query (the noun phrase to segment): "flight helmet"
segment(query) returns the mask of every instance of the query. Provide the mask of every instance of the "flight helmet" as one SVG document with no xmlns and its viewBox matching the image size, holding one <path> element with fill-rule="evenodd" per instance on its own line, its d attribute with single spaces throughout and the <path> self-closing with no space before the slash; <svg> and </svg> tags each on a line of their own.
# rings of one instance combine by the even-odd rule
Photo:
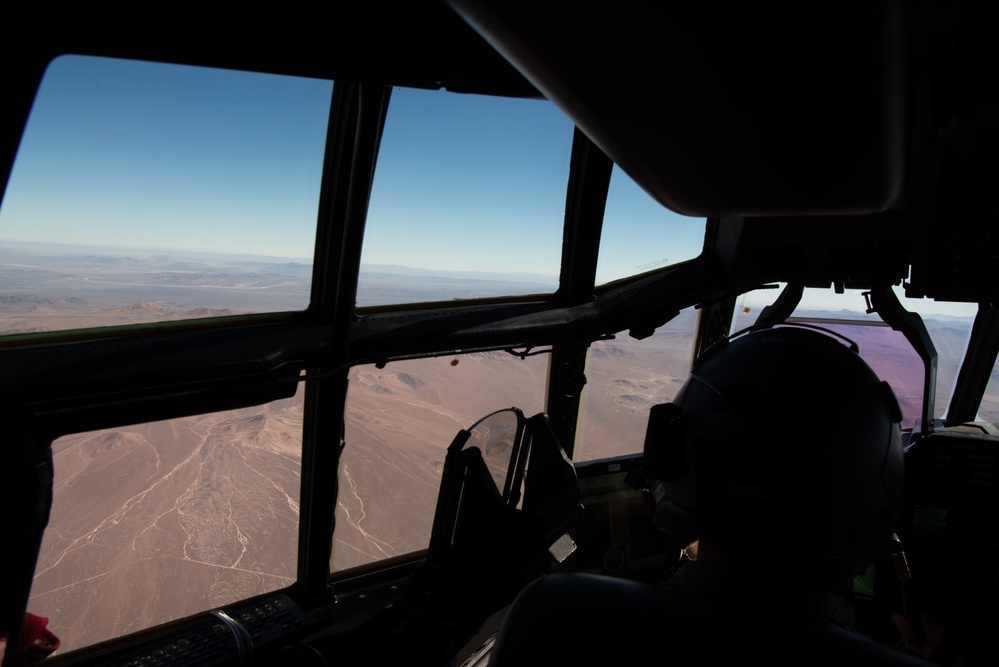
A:
<svg viewBox="0 0 999 667">
<path fill-rule="evenodd" d="M 901 411 L 894 393 L 852 348 L 833 336 L 806 328 L 784 326 L 745 333 L 709 348 L 695 363 L 690 376 L 673 402 L 652 407 L 645 445 L 646 476 L 658 481 L 656 521 L 665 531 L 707 540 L 719 550 L 748 561 L 780 562 L 782 568 L 800 569 L 825 578 L 859 574 L 887 547 L 902 505 L 903 467 L 900 431 Z"/>
</svg>

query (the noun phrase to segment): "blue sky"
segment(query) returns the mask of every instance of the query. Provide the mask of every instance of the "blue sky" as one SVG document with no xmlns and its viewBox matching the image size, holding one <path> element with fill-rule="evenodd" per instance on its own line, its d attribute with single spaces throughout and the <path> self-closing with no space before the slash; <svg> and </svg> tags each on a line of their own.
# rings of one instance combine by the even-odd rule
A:
<svg viewBox="0 0 999 667">
<path fill-rule="evenodd" d="M 572 133 L 572 123 L 549 102 L 453 94 L 442 91 L 396 89 L 393 93 L 381 146 L 369 211 L 361 262 L 483 271 L 525 272 L 558 276 Z"/>
<path fill-rule="evenodd" d="M 29 241 L 144 250 L 240 253 L 311 259 L 327 119 L 332 81 L 73 56 L 56 59 L 46 74 L 22 143 L 0 214 L 0 241 Z M 572 132 L 571 122 L 550 103 L 397 88 L 393 94 L 376 175 L 362 260 L 374 264 L 398 264 L 425 268 L 558 275 Z M 617 169 L 612 184 L 599 269 L 599 283 L 695 256 L 703 240 L 704 220 L 683 218 L 659 206 Z"/>
<path fill-rule="evenodd" d="M 0 239 L 159 250 L 174 249 L 214 252 L 238 252 L 311 259 L 327 120 L 332 83 L 327 81 L 96 58 L 62 57 L 50 64 L 35 102 L 0 214 Z"/>
<path fill-rule="evenodd" d="M 362 262 L 413 265 L 454 269 L 558 275 L 573 126 L 560 110 L 547 101 L 455 95 L 444 91 L 394 90 L 372 193 Z M 663 257 L 684 254 L 683 260 L 698 254 L 703 241 L 704 221 L 673 215 L 638 188 L 625 174 L 615 170 L 599 267 L 604 281 L 640 272 L 636 268 L 661 261 Z M 676 252 L 677 236 L 685 246 L 693 237 L 697 250 Z M 682 221 L 679 230 L 669 222 Z"/>
<path fill-rule="evenodd" d="M 662 206 L 641 189 L 635 182 L 615 165 L 608 194 L 597 266 L 597 283 L 599 284 L 699 256 L 703 246 L 706 219 L 679 215 Z"/>
</svg>

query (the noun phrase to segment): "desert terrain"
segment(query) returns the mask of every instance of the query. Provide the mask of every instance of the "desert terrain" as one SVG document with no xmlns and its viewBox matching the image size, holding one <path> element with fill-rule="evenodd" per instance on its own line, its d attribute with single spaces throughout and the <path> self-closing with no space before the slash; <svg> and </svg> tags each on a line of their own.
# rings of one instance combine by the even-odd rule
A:
<svg viewBox="0 0 999 667">
<path fill-rule="evenodd" d="M 50 627 L 63 641 L 63 652 L 289 585 L 296 577 L 301 451 L 302 391 L 296 397 L 260 407 L 62 437 L 54 443 L 55 502 L 36 571 L 29 610 L 50 619 Z M 427 547 L 444 452 L 457 431 L 496 409 L 518 406 L 528 416 L 544 410 L 548 355 L 520 359 L 502 351 L 356 367 L 350 371 L 344 454 L 338 475 L 339 494 L 331 569 L 342 570 Z M 40 254 L 0 247 L 0 333 L 11 334 L 247 313 L 298 310 L 307 307 L 311 269 L 300 264 L 190 257 L 124 258 L 49 249 Z M 686 310 L 644 342 L 631 339 L 626 332 L 591 346 L 576 446 L 577 461 L 641 452 L 649 406 L 672 399 L 686 378 L 697 311 Z M 849 333 L 899 396 L 908 422 L 918 413 L 923 370 L 913 352 L 900 350 L 888 329 L 865 326 Z M 508 283 L 498 279 L 419 276 L 394 284 L 381 269 L 360 287 L 358 303 L 415 301 L 502 290 Z M 928 325 L 941 352 L 962 353 L 967 334 L 967 322 L 931 321 Z M 941 362 L 939 395 L 948 395 L 957 364 Z M 991 398 L 982 411 L 999 412 Z"/>
<path fill-rule="evenodd" d="M 98 254 L 91 249 L 47 244 L 8 244 L 0 244 L 0 335 L 30 333 L 190 319 L 248 313 L 305 310 L 310 298 L 311 264 L 276 260 L 267 262 L 246 258 L 184 253 L 152 255 L 128 254 Z"/>
<path fill-rule="evenodd" d="M 36 569 L 29 610 L 50 619 L 50 627 L 63 642 L 63 651 L 104 640 L 291 584 L 295 580 L 300 478 L 302 412 L 301 401 L 296 397 L 262 407 L 67 436 L 54 442 L 54 505 Z"/>
<path fill-rule="evenodd" d="M 577 462 L 643 452 L 648 409 L 653 405 L 672 400 L 688 376 L 697 312 L 688 308 L 645 340 L 636 340 L 623 331 L 612 340 L 594 342 L 591 346 L 586 369 L 587 382 L 582 395 L 574 458 Z"/>
</svg>

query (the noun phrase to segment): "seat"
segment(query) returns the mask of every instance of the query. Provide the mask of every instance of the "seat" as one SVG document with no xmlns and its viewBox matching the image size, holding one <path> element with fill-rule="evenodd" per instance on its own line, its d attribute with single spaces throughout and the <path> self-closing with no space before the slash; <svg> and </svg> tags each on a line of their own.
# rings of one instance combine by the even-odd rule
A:
<svg viewBox="0 0 999 667">
<path fill-rule="evenodd" d="M 568 573 L 547 575 L 529 584 L 513 602 L 490 656 L 489 666 L 604 665 L 686 664 L 709 665 L 761 664 L 780 665 L 850 665 L 854 667 L 873 665 L 924 667 L 931 664 L 921 658 L 872 642 L 833 632 L 798 634 L 777 626 L 762 615 L 745 615 L 745 609 L 724 609 L 691 594 L 668 588 L 597 575 Z"/>
</svg>

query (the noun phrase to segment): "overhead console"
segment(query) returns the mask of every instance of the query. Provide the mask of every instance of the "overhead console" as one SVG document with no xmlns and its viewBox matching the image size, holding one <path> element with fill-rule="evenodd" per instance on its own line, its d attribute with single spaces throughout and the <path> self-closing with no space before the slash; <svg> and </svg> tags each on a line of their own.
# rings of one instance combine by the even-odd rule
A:
<svg viewBox="0 0 999 667">
<path fill-rule="evenodd" d="M 919 181 L 912 183 L 909 206 L 918 205 L 919 216 L 912 221 L 921 227 L 920 242 L 915 249 L 908 295 L 947 301 L 993 303 L 999 300 L 999 192 L 995 186 L 999 179 L 999 89 L 996 85 L 999 44 L 994 37 L 998 6 L 986 0 L 967 1 L 936 4 L 924 56 L 925 68 L 922 111 L 922 140 L 913 144 L 914 174 Z"/>
<path fill-rule="evenodd" d="M 495 0 L 449 0 L 458 13 L 531 82 L 562 109 L 603 150 L 655 199 L 676 212 L 694 216 L 726 216 L 864 214 L 887 210 L 898 204 L 904 183 L 914 60 L 909 56 L 921 6 L 903 2 L 870 2 L 844 12 L 841 4 L 808 4 L 790 12 L 784 7 L 769 14 L 755 5 L 725 6 L 725 10 L 674 3 L 631 3 L 620 12 L 582 12 L 574 3 L 539 13 L 533 5 Z"/>
<path fill-rule="evenodd" d="M 905 293 L 912 297 L 929 297 L 939 300 L 978 303 L 996 303 L 999 299 L 999 224 L 999 196 L 990 201 L 985 199 L 942 205 L 936 208 L 928 230 L 913 259 L 911 280 Z M 999 168 L 992 177 L 999 180 Z"/>
</svg>

